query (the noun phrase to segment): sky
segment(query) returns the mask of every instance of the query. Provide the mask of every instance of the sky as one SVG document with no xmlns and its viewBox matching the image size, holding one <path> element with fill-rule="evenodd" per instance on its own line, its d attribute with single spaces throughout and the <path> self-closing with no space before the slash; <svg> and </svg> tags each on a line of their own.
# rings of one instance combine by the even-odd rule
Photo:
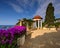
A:
<svg viewBox="0 0 60 48">
<path fill-rule="evenodd" d="M 0 25 L 15 25 L 18 21 L 18 19 L 26 18 L 29 19 L 31 18 L 31 20 L 34 16 L 39 15 L 44 19 L 45 19 L 46 11 L 46 7 L 47 9 L 48 4 L 52 2 L 53 5 L 55 10 L 54 11 L 54 15 L 56 18 L 60 18 L 60 0 L 0 0 Z"/>
</svg>

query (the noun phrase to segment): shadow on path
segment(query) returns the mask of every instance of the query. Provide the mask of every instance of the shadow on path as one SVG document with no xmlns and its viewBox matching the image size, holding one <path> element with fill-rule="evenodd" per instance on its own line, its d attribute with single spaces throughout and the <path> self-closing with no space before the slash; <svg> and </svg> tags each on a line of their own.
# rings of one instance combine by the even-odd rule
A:
<svg viewBox="0 0 60 48">
<path fill-rule="evenodd" d="M 60 48 L 60 31 L 58 29 L 57 32 L 45 33 L 44 35 L 40 35 L 34 38 L 31 38 L 31 34 L 28 36 L 27 36 L 25 44 L 20 48 Z"/>
</svg>

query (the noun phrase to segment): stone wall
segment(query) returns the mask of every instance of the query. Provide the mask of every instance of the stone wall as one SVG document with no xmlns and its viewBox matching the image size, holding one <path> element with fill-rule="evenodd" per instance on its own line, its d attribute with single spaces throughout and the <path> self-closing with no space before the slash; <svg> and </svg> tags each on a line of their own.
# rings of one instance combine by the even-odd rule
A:
<svg viewBox="0 0 60 48">
<path fill-rule="evenodd" d="M 56 30 L 56 28 L 49 28 L 43 27 L 43 29 L 48 30 Z"/>
<path fill-rule="evenodd" d="M 24 45 L 25 41 L 25 35 L 21 36 L 21 37 L 17 39 L 17 46 L 19 47 Z"/>
</svg>

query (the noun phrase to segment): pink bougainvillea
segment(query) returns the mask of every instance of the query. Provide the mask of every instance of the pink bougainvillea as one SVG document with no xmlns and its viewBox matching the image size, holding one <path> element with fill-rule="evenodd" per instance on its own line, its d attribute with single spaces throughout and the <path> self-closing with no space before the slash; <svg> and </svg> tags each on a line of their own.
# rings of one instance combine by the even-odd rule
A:
<svg viewBox="0 0 60 48">
<path fill-rule="evenodd" d="M 26 33 L 26 27 L 24 26 L 15 26 L 11 28 L 6 29 L 8 30 L 2 30 L 1 28 L 0 33 L 0 43 L 1 47 L 0 45 L 1 48 L 3 47 L 7 48 L 5 47 L 9 48 L 8 47 L 10 44 L 10 48 L 12 48 L 12 46 L 16 44 L 17 38 Z M 8 46 L 5 46 L 6 45 Z"/>
</svg>

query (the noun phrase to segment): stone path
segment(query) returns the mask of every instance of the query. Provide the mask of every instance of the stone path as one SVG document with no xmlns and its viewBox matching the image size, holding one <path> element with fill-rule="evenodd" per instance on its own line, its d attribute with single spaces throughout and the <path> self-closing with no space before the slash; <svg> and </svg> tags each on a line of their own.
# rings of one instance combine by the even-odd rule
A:
<svg viewBox="0 0 60 48">
<path fill-rule="evenodd" d="M 43 30 L 39 29 L 39 30 L 30 31 L 32 32 L 30 35 L 26 37 L 26 41 L 24 45 L 21 47 L 19 48 L 60 48 L 60 31 L 48 30 Z"/>
</svg>

